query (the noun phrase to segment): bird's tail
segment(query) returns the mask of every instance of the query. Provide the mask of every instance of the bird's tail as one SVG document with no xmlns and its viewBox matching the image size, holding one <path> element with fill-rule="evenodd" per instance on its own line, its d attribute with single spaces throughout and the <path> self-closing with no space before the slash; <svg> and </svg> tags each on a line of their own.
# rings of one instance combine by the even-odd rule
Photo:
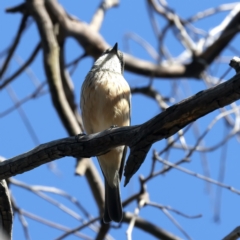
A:
<svg viewBox="0 0 240 240">
<path fill-rule="evenodd" d="M 120 195 L 119 185 L 118 183 L 117 187 L 110 187 L 105 178 L 105 207 L 103 219 L 104 223 L 108 223 L 112 221 L 119 222 L 121 222 L 123 217 L 122 206 Z"/>
</svg>

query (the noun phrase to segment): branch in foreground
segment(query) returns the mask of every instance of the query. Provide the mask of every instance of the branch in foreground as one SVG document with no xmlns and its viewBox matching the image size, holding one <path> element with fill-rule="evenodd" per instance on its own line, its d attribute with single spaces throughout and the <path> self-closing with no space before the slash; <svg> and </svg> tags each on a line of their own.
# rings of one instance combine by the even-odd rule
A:
<svg viewBox="0 0 240 240">
<path fill-rule="evenodd" d="M 154 236 L 158 239 L 167 240 L 180 240 L 180 238 L 172 234 L 145 220 L 139 217 L 136 217 L 135 223 L 135 227 L 145 231 Z M 133 214 L 126 212 L 125 211 L 122 222 L 123 221 L 129 223 L 133 217 Z"/>
<path fill-rule="evenodd" d="M 86 157 L 97 156 L 117 146 L 126 145 L 130 147 L 131 151 L 126 164 L 124 176 L 126 177 L 125 182 L 125 186 L 140 167 L 146 156 L 148 151 L 153 143 L 160 140 L 171 136 L 190 123 L 207 114 L 217 109 L 227 105 L 239 99 L 240 99 L 240 74 L 237 74 L 230 80 L 219 85 L 201 92 L 172 106 L 148 121 L 141 125 L 109 129 L 102 132 L 86 136 L 71 137 L 58 140 L 43 144 L 32 150 L 26 153 L 0 163 L 0 179 L 7 178 L 24 172 L 30 170 L 43 164 L 66 156 L 81 157 Z"/>
<path fill-rule="evenodd" d="M 50 89 L 51 96 L 53 104 L 63 124 L 70 135 L 75 135 L 81 132 L 80 126 L 77 120 L 75 115 L 70 106 L 64 91 L 62 82 L 59 61 L 59 46 L 56 37 L 54 33 L 54 26 L 48 13 L 45 7 L 45 1 L 41 0 L 28 0 L 27 5 L 29 9 L 31 14 L 34 18 L 38 27 L 39 33 L 40 33 L 43 51 L 44 67 Z M 95 198 L 100 211 L 102 211 L 104 202 L 103 184 L 96 168 L 92 161 L 88 159 L 88 161 L 83 159 L 78 161 L 77 169 L 77 173 L 84 172 L 91 188 L 90 188 Z M 84 162 L 86 164 L 80 164 Z"/>
<path fill-rule="evenodd" d="M 213 43 L 200 51 L 191 61 L 189 64 L 184 64 L 170 61 L 159 65 L 142 59 L 136 58 L 131 55 L 124 53 L 125 63 L 125 70 L 138 74 L 147 76 L 165 78 L 190 77 L 199 78 L 200 73 L 214 60 L 239 31 L 239 28 L 236 27 L 240 18 L 240 14 L 238 10 L 239 6 L 237 6 L 231 19 L 222 30 L 222 32 L 217 40 L 213 41 Z M 94 58 L 98 57 L 103 51 L 109 47 L 104 38 L 97 32 L 92 29 L 91 24 L 89 25 L 75 18 L 71 17 L 59 3 L 55 0 L 44 1 L 49 13 L 65 32 L 66 37 L 72 36 L 84 49 L 87 54 L 93 56 Z M 16 7 L 8 9 L 7 12 L 14 13 L 20 11 L 20 12 L 29 10 L 27 4 L 22 4 Z"/>
<path fill-rule="evenodd" d="M 5 234 L 11 239 L 12 235 L 12 229 L 13 217 L 13 213 L 11 204 L 10 197 L 7 184 L 5 180 L 1 180 L 3 181 L 0 181 L 0 204 L 1 222 L 0 236 L 1 240 L 2 238 Z"/>
<path fill-rule="evenodd" d="M 203 50 L 195 57 L 192 60 L 188 65 L 170 61 L 160 65 L 141 59 L 132 56 L 132 55 L 124 53 L 125 65 L 125 70 L 138 74 L 148 76 L 171 78 L 182 77 L 192 77 L 199 78 L 200 73 L 214 60 L 239 31 L 236 27 L 240 18 L 240 14 L 236 8 L 235 14 L 222 31 L 222 33 L 217 40 Z M 98 32 L 92 30 L 91 26 L 75 18 L 71 18 L 69 14 L 65 10 L 56 0 L 50 0 L 45 2 L 48 12 L 54 19 L 64 30 L 67 37 L 71 36 L 82 46 L 87 54 L 97 58 L 103 51 L 109 47 L 105 40 Z"/>
<path fill-rule="evenodd" d="M 239 238 L 240 234 L 240 226 L 237 227 L 230 233 L 225 237 L 224 236 L 223 240 L 235 240 Z"/>
</svg>

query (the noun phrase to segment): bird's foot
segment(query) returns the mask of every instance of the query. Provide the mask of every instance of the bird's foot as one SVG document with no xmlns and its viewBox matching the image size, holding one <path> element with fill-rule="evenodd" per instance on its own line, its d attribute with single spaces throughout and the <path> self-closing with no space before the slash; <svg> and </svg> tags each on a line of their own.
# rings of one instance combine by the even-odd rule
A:
<svg viewBox="0 0 240 240">
<path fill-rule="evenodd" d="M 87 135 L 85 133 L 81 133 L 75 136 L 77 140 L 78 139 L 79 139 Z"/>
<path fill-rule="evenodd" d="M 109 127 L 111 128 L 109 129 L 117 128 L 119 126 L 115 125 L 113 125 Z"/>
</svg>

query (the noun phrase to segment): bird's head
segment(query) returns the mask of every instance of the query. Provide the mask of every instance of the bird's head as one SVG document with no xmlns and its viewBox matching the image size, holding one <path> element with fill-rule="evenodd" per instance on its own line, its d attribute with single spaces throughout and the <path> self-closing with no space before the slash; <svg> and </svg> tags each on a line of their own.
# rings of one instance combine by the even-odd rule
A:
<svg viewBox="0 0 240 240">
<path fill-rule="evenodd" d="M 114 45 L 115 46 L 104 51 L 100 57 L 96 60 L 93 66 L 92 70 L 108 70 L 114 72 L 123 74 L 124 66 L 123 54 L 122 52 L 118 50 L 118 45 L 117 43 Z"/>
</svg>

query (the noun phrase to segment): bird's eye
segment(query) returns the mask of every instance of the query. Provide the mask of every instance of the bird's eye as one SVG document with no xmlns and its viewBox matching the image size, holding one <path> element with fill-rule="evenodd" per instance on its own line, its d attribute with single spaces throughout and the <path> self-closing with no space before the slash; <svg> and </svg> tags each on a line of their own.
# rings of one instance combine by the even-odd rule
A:
<svg viewBox="0 0 240 240">
<path fill-rule="evenodd" d="M 119 51 L 118 52 L 119 58 L 122 59 L 123 59 L 123 53 Z"/>
<path fill-rule="evenodd" d="M 108 49 L 104 51 L 102 55 L 107 54 L 112 50 L 110 49 Z"/>
<path fill-rule="evenodd" d="M 123 53 L 120 51 L 118 51 L 118 54 L 117 54 L 120 61 L 121 62 L 123 62 Z"/>
</svg>

